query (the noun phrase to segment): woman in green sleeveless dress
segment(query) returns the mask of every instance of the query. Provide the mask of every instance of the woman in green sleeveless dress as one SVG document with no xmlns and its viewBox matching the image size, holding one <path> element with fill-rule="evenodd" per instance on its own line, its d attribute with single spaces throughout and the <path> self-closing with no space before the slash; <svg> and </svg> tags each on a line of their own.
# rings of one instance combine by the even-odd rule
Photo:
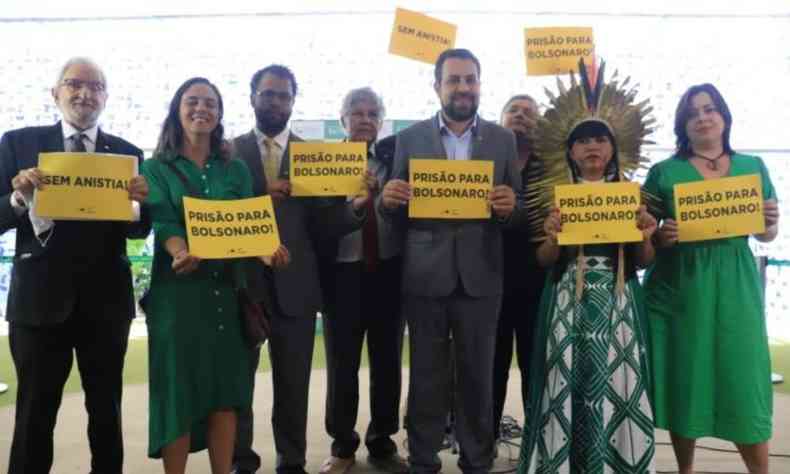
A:
<svg viewBox="0 0 790 474">
<path fill-rule="evenodd" d="M 578 247 L 559 247 L 556 234 L 561 230 L 559 210 L 553 209 L 544 222 L 545 240 L 538 249 L 538 261 L 551 269 L 541 302 L 530 374 L 532 378 L 518 473 L 644 473 L 653 471 L 654 444 L 652 410 L 650 405 L 647 354 L 645 346 L 646 329 L 641 289 L 636 278 L 636 267 L 648 264 L 654 255 L 650 237 L 656 228 L 656 220 L 640 205 L 637 225 L 642 231 L 644 241 L 633 244 L 609 244 Z M 568 164 L 573 182 L 596 183 L 620 180 L 615 136 L 607 123 L 594 118 L 584 120 L 573 128 L 567 140 Z"/>
<path fill-rule="evenodd" d="M 646 276 L 645 287 L 654 373 L 654 401 L 657 427 L 669 430 L 681 474 L 693 472 L 695 438 L 710 436 L 735 442 L 751 473 L 768 473 L 768 444 L 772 428 L 772 391 L 770 377 L 770 364 L 761 287 L 747 236 L 679 243 L 674 202 L 674 185 L 724 177 L 759 175 L 762 182 L 766 231 L 753 237 L 764 242 L 772 241 L 777 235 L 779 213 L 774 189 L 767 170 L 760 158 L 734 153 L 729 142 L 732 118 L 726 103 L 714 85 L 705 84 L 692 87 L 683 95 L 677 109 L 674 128 L 677 140 L 677 154 L 652 166 L 643 188 L 661 203 L 654 212 L 664 222 L 654 238 L 657 249 L 655 263 Z"/>
<path fill-rule="evenodd" d="M 221 97 L 216 87 L 204 78 L 194 78 L 185 82 L 177 91 L 171 102 L 154 157 L 145 162 L 142 171 L 151 186 L 147 202 L 154 228 L 155 246 L 150 289 L 145 306 L 149 340 L 149 457 L 163 458 L 164 469 L 167 474 L 185 473 L 188 453 L 208 448 L 212 474 L 230 473 L 236 428 L 236 411 L 251 404 L 250 353 L 242 337 L 236 289 L 245 286 L 242 259 L 203 261 L 189 252 L 184 221 L 183 196 L 219 200 L 240 199 L 252 197 L 252 180 L 244 161 L 231 159 L 224 147 L 222 119 L 223 107 Z M 287 263 L 287 252 L 281 247 L 275 257 L 275 264 Z"/>
</svg>

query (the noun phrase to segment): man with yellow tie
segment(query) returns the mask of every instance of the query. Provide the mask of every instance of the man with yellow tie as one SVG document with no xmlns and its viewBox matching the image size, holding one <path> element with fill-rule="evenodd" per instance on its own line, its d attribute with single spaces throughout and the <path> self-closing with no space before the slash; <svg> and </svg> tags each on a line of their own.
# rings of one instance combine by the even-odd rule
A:
<svg viewBox="0 0 790 474">
<path fill-rule="evenodd" d="M 320 248 L 332 248 L 327 243 L 362 227 L 365 217 L 366 198 L 358 198 L 348 202 L 343 199 L 326 199 L 311 197 L 292 197 L 289 176 L 289 143 L 302 140 L 290 131 L 288 124 L 297 91 L 296 79 L 290 69 L 281 65 L 270 65 L 256 72 L 252 77 L 250 101 L 256 117 L 255 129 L 233 140 L 234 154 L 247 163 L 253 178 L 254 196 L 272 195 L 281 240 L 294 257 L 287 267 L 273 270 L 269 279 L 263 265 L 252 267 L 248 273 L 248 288 L 251 295 L 270 305 L 272 333 L 269 342 L 274 394 L 272 420 L 277 459 L 276 471 L 280 474 L 303 473 L 305 463 L 308 392 L 315 333 L 316 314 L 323 305 L 318 263 Z M 252 408 L 246 412 L 239 413 L 237 438 L 234 459 L 237 474 L 252 473 L 260 468 L 260 458 L 252 449 Z M 253 382 L 260 354 L 256 348 L 253 355 Z M 266 302 L 269 286 L 273 286 L 274 302 Z"/>
</svg>

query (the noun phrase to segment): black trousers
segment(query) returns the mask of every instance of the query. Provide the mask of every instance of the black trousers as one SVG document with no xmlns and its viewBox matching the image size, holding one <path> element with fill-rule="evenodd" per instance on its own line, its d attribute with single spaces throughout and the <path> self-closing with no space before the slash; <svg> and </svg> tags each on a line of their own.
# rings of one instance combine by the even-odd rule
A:
<svg viewBox="0 0 790 474">
<path fill-rule="evenodd" d="M 532 287 L 516 289 L 506 289 L 503 295 L 502 304 L 497 330 L 496 351 L 494 361 L 493 398 L 494 407 L 493 430 L 495 439 L 499 439 L 499 429 L 506 397 L 509 374 L 513 352 L 513 339 L 515 334 L 517 360 L 521 375 L 522 407 L 526 404 L 528 398 L 529 372 L 533 342 L 539 304 L 543 286 L 543 279 L 535 279 L 536 284 Z"/>
<path fill-rule="evenodd" d="M 412 473 L 438 473 L 442 465 L 437 454 L 444 438 L 447 416 L 452 402 L 455 412 L 456 432 L 460 447 L 459 466 L 464 473 L 488 473 L 493 459 L 494 438 L 490 430 L 493 416 L 492 397 L 493 362 L 498 314 L 502 296 L 469 297 L 460 288 L 452 294 L 444 297 L 430 297 L 404 295 L 404 313 L 408 321 L 410 354 L 410 373 L 407 415 L 407 425 L 410 469 Z M 450 394 L 450 358 L 454 357 L 456 382 L 454 393 Z"/>
<path fill-rule="evenodd" d="M 396 452 L 397 447 L 390 437 L 398 431 L 401 384 L 401 365 L 404 324 L 400 309 L 401 258 L 381 260 L 373 271 L 367 271 L 362 262 L 336 263 L 327 310 L 323 320 L 327 360 L 326 430 L 333 439 L 331 451 L 334 456 L 346 458 L 353 456 L 360 444 L 360 435 L 355 431 L 359 401 L 359 385 L 358 374 L 364 340 L 366 336 L 370 371 L 370 403 L 371 419 L 365 435 L 365 443 L 370 455 L 376 457 L 386 457 Z"/>
<path fill-rule="evenodd" d="M 271 322 L 272 335 L 267 343 L 272 369 L 273 392 L 272 423 L 276 453 L 276 472 L 287 472 L 291 470 L 299 470 L 306 464 L 306 437 L 308 410 L 309 385 L 315 336 L 316 314 L 295 317 L 285 316 L 278 310 L 272 315 Z M 237 435 L 234 452 L 234 464 L 240 469 L 255 471 L 261 467 L 261 458 L 253 449 L 253 411 L 251 407 L 237 413 Z M 250 376 L 254 380 L 260 358 L 260 349 L 255 349 Z"/>
<path fill-rule="evenodd" d="M 9 474 L 45 474 L 50 472 L 53 460 L 53 433 L 65 383 L 71 370 L 75 353 L 85 396 L 85 404 L 88 414 L 88 437 L 92 456 L 90 474 L 119 474 L 123 472 L 123 447 L 121 414 L 122 376 L 131 320 L 123 316 L 78 308 L 65 322 L 54 326 L 33 327 L 13 322 L 9 323 L 9 340 L 12 357 L 15 365 L 18 383 L 14 432 L 9 461 Z"/>
</svg>

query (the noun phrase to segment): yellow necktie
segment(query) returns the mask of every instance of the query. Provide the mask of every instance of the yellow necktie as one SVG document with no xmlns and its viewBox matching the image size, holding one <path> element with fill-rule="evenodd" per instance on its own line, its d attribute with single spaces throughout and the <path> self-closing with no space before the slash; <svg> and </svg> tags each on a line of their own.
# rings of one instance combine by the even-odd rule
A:
<svg viewBox="0 0 790 474">
<path fill-rule="evenodd" d="M 268 183 L 271 183 L 277 179 L 278 179 L 280 170 L 281 158 L 278 144 L 271 138 L 265 136 L 264 141 L 265 155 L 263 158 L 263 164 L 265 176 Z"/>
</svg>

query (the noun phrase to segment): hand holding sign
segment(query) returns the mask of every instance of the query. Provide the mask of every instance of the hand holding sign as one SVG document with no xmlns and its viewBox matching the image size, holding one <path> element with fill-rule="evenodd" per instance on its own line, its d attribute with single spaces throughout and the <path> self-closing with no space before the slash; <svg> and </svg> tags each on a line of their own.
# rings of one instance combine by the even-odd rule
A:
<svg viewBox="0 0 790 474">
<path fill-rule="evenodd" d="M 558 235 L 562 230 L 561 217 L 559 208 L 553 207 L 544 221 L 544 232 L 550 241 L 554 244 L 558 244 Z"/>
<path fill-rule="evenodd" d="M 774 226 L 778 224 L 780 215 L 778 205 L 775 200 L 765 200 L 764 203 L 763 209 L 765 225 L 766 229 Z"/>
<path fill-rule="evenodd" d="M 136 201 L 142 203 L 146 200 L 149 192 L 149 188 L 146 179 L 141 174 L 130 179 L 128 188 L 129 196 L 130 200 Z"/>
<path fill-rule="evenodd" d="M 268 266 L 275 268 L 282 268 L 286 266 L 291 262 L 290 253 L 284 245 L 280 244 L 279 246 L 271 256 L 261 256 L 260 258 L 263 263 Z"/>
<path fill-rule="evenodd" d="M 378 186 L 378 181 L 374 175 L 369 170 L 365 172 L 364 180 L 365 192 L 355 197 L 352 202 L 352 207 L 356 210 L 363 208 L 367 203 L 370 200 L 375 196 Z"/>
<path fill-rule="evenodd" d="M 637 228 L 642 231 L 644 241 L 650 241 L 652 236 L 657 228 L 657 223 L 655 218 L 648 212 L 645 205 L 641 205 L 639 208 L 639 212 L 637 220 Z"/>
<path fill-rule="evenodd" d="M 172 268 L 177 275 L 186 275 L 195 271 L 199 266 L 201 259 L 189 253 L 188 249 L 183 249 L 173 256 Z"/>
<path fill-rule="evenodd" d="M 393 210 L 399 206 L 407 205 L 412 196 L 411 185 L 406 181 L 398 179 L 389 180 L 382 191 L 382 202 L 385 207 Z"/>
<path fill-rule="evenodd" d="M 507 219 L 512 213 L 515 208 L 516 199 L 514 191 L 508 185 L 498 185 L 494 187 L 489 196 L 489 201 L 495 215 L 502 219 Z"/>
<path fill-rule="evenodd" d="M 289 180 L 276 179 L 269 183 L 267 183 L 267 191 L 271 198 L 275 200 L 283 200 L 290 196 L 291 192 L 291 185 Z"/>
<path fill-rule="evenodd" d="M 45 175 L 39 168 L 29 168 L 18 171 L 20 172 L 12 179 L 12 186 L 14 190 L 18 191 L 24 195 L 31 195 L 34 189 L 42 189 L 44 185 L 43 182 Z"/>
<path fill-rule="evenodd" d="M 677 244 L 679 236 L 677 223 L 674 219 L 663 219 L 661 227 L 656 232 L 655 243 L 657 247 L 664 248 Z"/>
</svg>

